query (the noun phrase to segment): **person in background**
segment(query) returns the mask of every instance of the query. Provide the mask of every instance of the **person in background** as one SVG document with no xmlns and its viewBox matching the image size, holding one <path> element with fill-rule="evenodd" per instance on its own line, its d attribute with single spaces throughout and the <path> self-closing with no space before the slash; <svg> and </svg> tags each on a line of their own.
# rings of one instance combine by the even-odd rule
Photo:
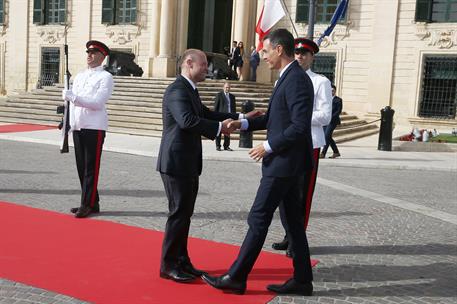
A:
<svg viewBox="0 0 457 304">
<path fill-rule="evenodd" d="M 259 54 L 254 46 L 251 47 L 250 64 L 250 81 L 256 82 L 256 71 L 258 66 L 260 62 L 260 58 Z"/>
<path fill-rule="evenodd" d="M 224 82 L 223 90 L 218 93 L 215 98 L 214 111 L 224 113 L 229 113 L 233 114 L 236 113 L 236 105 L 235 96 L 230 93 L 231 87 L 230 82 Z M 223 147 L 225 151 L 234 151 L 230 147 L 230 134 L 224 134 L 224 140 Z M 215 143 L 216 141 L 216 150 L 221 152 L 221 133 L 216 138 Z"/>
<path fill-rule="evenodd" d="M 233 56 L 234 66 L 235 66 L 238 77 L 238 80 L 243 80 L 241 79 L 242 75 L 242 71 L 244 52 L 244 45 L 242 41 L 240 41 L 235 49 Z"/>
<path fill-rule="evenodd" d="M 338 149 L 337 145 L 332 136 L 334 131 L 337 126 L 341 124 L 340 115 L 342 111 L 342 106 L 343 101 L 340 97 L 336 96 L 336 86 L 332 84 L 332 94 L 333 98 L 332 103 L 332 118 L 330 124 L 324 127 L 325 136 L 326 140 L 326 144 L 323 149 L 319 157 L 324 159 L 329 146 L 330 145 L 334 153 L 328 158 L 336 158 L 341 156 Z"/>
</svg>

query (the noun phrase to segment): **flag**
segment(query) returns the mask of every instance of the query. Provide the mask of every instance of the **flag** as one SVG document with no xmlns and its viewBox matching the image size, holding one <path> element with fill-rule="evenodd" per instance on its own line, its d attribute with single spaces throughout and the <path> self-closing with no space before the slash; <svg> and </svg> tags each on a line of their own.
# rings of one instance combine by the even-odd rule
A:
<svg viewBox="0 0 457 304">
<path fill-rule="evenodd" d="M 271 29 L 281 18 L 285 16 L 285 12 L 281 4 L 281 0 L 265 0 L 256 28 L 256 32 L 259 36 L 259 41 L 257 47 L 257 51 L 261 50 L 263 46 L 263 38 L 269 33 Z"/>
<path fill-rule="evenodd" d="M 323 39 L 331 34 L 334 28 L 341 17 L 345 14 L 348 4 L 348 0 L 341 0 L 341 1 L 338 5 L 331 19 L 330 24 L 328 27 L 320 37 L 317 42 L 318 45 L 320 45 Z"/>
</svg>

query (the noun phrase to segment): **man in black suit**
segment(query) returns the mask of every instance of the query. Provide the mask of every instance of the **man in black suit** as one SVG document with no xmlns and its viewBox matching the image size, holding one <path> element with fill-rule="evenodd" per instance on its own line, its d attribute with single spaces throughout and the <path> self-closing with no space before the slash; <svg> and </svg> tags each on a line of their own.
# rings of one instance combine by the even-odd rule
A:
<svg viewBox="0 0 457 304">
<path fill-rule="evenodd" d="M 215 278 L 203 273 L 202 278 L 211 286 L 229 292 L 241 294 L 245 292 L 247 278 L 263 246 L 274 213 L 280 202 L 284 203 L 286 219 L 289 225 L 292 247 L 296 253 L 293 259 L 294 273 L 293 277 L 280 285 L 268 285 L 266 289 L 281 294 L 290 294 L 311 295 L 313 288 L 312 281 L 313 279 L 308 245 L 304 225 L 304 219 L 300 199 L 300 180 L 304 175 L 305 171 L 313 167 L 312 156 L 311 120 L 313 109 L 314 94 L 312 82 L 307 74 L 294 59 L 294 39 L 291 33 L 284 29 L 278 29 L 265 36 L 263 43 L 263 58 L 271 69 L 280 70 L 280 76 L 273 91 L 266 114 L 257 118 L 231 122 L 228 127 L 235 126 L 240 129 L 254 130 L 267 129 L 267 141 L 251 149 L 249 153 L 252 158 L 257 161 L 262 160 L 262 177 L 257 194 L 247 220 L 249 227 L 247 234 L 240 249 L 239 255 L 226 274 Z"/>
<path fill-rule="evenodd" d="M 213 140 L 221 133 L 229 133 L 228 124 L 232 119 L 245 118 L 244 114 L 221 113 L 212 111 L 202 104 L 196 86 L 198 82 L 204 81 L 208 70 L 206 55 L 201 50 L 189 49 L 183 53 L 181 65 L 182 73 L 177 78 L 166 90 L 163 99 L 162 109 L 163 113 L 163 130 L 157 165 L 157 170 L 161 174 L 169 204 L 169 210 L 162 250 L 160 277 L 178 282 L 189 282 L 202 275 L 202 271 L 194 268 L 190 260 L 187 249 L 187 242 L 190 224 L 199 185 L 199 176 L 202 170 L 202 150 L 201 135 Z M 246 117 L 257 114 L 257 112 L 246 113 Z"/>
<path fill-rule="evenodd" d="M 337 145 L 332 136 L 334 131 L 337 126 L 341 124 L 340 115 L 342 111 L 342 99 L 336 95 L 336 86 L 332 83 L 332 93 L 333 97 L 332 104 L 332 116 L 330 124 L 324 127 L 324 129 L 326 140 L 326 144 L 323 149 L 319 157 L 324 159 L 329 146 L 330 145 L 334 153 L 328 158 L 336 158 L 341 156 L 338 149 Z"/>
<path fill-rule="evenodd" d="M 235 96 L 230 93 L 231 86 L 229 82 L 225 82 L 224 85 L 223 90 L 216 95 L 214 105 L 214 111 L 224 113 L 229 113 L 236 114 L 236 107 Z M 234 151 L 230 147 L 230 134 L 224 134 L 224 138 L 223 149 L 229 151 Z M 216 138 L 215 143 L 216 141 L 216 150 L 221 152 L 221 133 Z"/>
</svg>

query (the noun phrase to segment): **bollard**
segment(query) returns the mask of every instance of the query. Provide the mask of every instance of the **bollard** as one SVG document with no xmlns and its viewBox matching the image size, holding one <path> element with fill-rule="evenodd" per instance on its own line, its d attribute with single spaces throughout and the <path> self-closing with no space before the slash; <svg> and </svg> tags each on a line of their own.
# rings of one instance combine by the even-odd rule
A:
<svg viewBox="0 0 457 304">
<path fill-rule="evenodd" d="M 252 148 L 253 146 L 253 132 L 251 131 L 241 131 L 240 129 L 240 133 L 239 146 L 241 148 Z M 242 109 L 242 113 L 247 113 L 254 110 L 255 106 L 253 102 L 249 100 L 247 100 L 242 103 L 241 107 Z"/>
<path fill-rule="evenodd" d="M 380 110 L 381 114 L 381 122 L 380 126 L 378 146 L 378 150 L 385 151 L 392 151 L 392 136 L 393 116 L 395 111 L 389 106 L 386 106 L 386 107 Z"/>
</svg>

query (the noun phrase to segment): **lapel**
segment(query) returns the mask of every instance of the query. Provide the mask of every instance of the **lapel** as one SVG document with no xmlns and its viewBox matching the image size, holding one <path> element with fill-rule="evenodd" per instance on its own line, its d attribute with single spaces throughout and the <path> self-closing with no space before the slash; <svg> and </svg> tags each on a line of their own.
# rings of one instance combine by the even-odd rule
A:
<svg viewBox="0 0 457 304">
<path fill-rule="evenodd" d="M 199 96 L 188 81 L 183 77 L 180 74 L 177 78 L 183 82 L 189 92 L 191 96 L 191 103 L 194 110 L 197 115 L 201 116 L 202 114 L 202 104 Z"/>
<path fill-rule="evenodd" d="M 280 78 L 278 80 L 270 98 L 267 112 L 268 118 L 270 112 L 271 104 L 276 93 L 286 77 L 290 70 L 295 67 L 299 63 L 296 61 L 294 61 L 284 72 Z"/>
</svg>

